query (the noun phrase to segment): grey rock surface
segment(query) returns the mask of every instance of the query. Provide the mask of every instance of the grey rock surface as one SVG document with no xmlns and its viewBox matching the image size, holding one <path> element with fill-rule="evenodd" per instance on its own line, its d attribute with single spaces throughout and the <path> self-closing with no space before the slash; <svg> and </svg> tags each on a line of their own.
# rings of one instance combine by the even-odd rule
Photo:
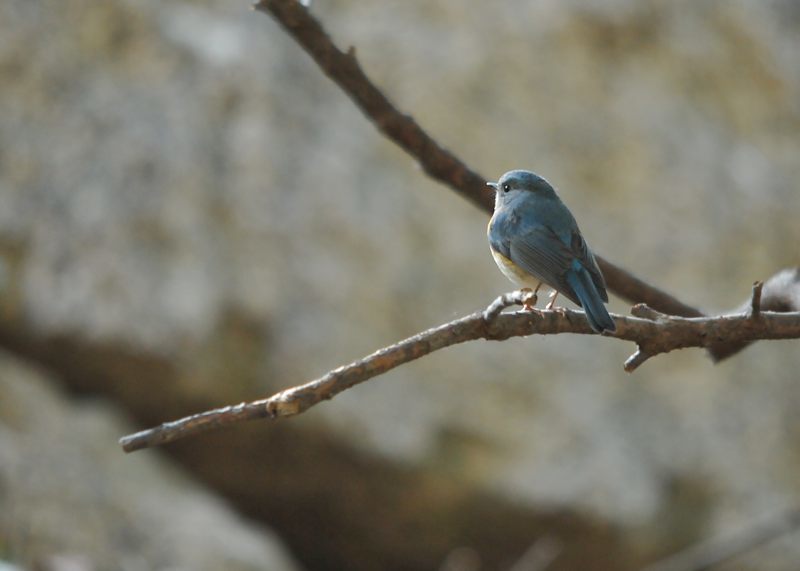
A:
<svg viewBox="0 0 800 571">
<path fill-rule="evenodd" d="M 0 7 L 0 140 L 0 242 L 5 259 L 0 278 L 8 305 L 45 330 L 76 332 L 182 358 L 208 343 L 231 306 L 267 326 L 262 393 L 307 380 L 403 337 L 485 305 L 510 286 L 494 267 L 485 242 L 485 216 L 425 178 L 409 159 L 380 136 L 272 21 L 237 2 L 112 2 L 11 0 Z M 517 2 L 359 3 L 340 0 L 311 6 L 341 46 L 354 45 L 368 73 L 442 142 L 489 178 L 515 167 L 535 169 L 555 184 L 596 251 L 688 301 L 714 312 L 733 307 L 748 295 L 750 284 L 798 261 L 800 194 L 800 65 L 799 12 L 794 2 Z M 620 366 L 633 348 L 609 339 L 566 337 L 461 346 L 402 368 L 323 405 L 302 422 L 321 423 L 365 448 L 405 462 L 456 472 L 464 479 L 538 505 L 572 506 L 635 526 L 659 521 L 657 534 L 726 531 L 799 500 L 797 342 L 760 343 L 723 365 L 712 366 L 699 351 L 661 356 L 629 377 Z M 786 554 L 785 543 L 768 548 Z"/>
<path fill-rule="evenodd" d="M 295 571 L 299 569 L 277 537 L 264 527 L 243 519 L 208 490 L 202 488 L 174 466 L 155 455 L 123 456 L 116 443 L 116 437 L 131 428 L 112 407 L 92 400 L 77 402 L 60 393 L 49 376 L 2 352 L 0 362 L 0 550 L 4 558 L 30 569 L 99 571 L 104 569 L 145 570 L 166 569 Z"/>
</svg>

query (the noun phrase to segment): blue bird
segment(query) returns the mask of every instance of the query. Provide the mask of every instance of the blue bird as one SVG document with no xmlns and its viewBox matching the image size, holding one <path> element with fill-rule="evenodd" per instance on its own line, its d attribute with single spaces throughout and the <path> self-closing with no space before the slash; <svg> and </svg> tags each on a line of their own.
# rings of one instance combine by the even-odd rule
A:
<svg viewBox="0 0 800 571">
<path fill-rule="evenodd" d="M 534 303 L 539 289 L 543 284 L 555 290 L 548 309 L 552 308 L 556 296 L 561 293 L 584 309 L 591 328 L 597 332 L 614 332 L 616 327 L 604 304 L 608 299 L 604 279 L 592 253 L 581 234 L 574 217 L 557 195 L 554 189 L 545 179 L 530 171 L 514 170 L 504 174 L 498 182 L 487 182 L 495 191 L 495 207 L 487 232 L 491 251 L 500 270 L 516 285 L 534 288 Z"/>
</svg>

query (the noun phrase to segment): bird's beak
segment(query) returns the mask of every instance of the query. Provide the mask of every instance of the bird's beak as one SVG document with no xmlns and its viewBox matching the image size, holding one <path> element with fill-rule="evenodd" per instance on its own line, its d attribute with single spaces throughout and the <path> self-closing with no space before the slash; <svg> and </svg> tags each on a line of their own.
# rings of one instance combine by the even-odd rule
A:
<svg viewBox="0 0 800 571">
<path fill-rule="evenodd" d="M 495 191 L 499 190 L 498 189 L 498 183 L 494 182 L 487 182 L 486 185 L 490 187 Z"/>
</svg>

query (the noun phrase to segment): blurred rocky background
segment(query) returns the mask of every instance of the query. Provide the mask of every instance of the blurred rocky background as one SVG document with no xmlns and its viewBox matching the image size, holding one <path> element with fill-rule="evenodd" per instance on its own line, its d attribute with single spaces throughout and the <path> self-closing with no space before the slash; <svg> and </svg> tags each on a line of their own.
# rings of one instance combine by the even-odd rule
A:
<svg viewBox="0 0 800 571">
<path fill-rule="evenodd" d="M 0 395 L 0 561 L 21 569 L 390 569 L 507 570 L 542 539 L 558 547 L 549 569 L 635 569 L 703 539 L 734 531 L 800 503 L 800 360 L 796 342 L 761 342 L 716 367 L 699 350 L 660 356 L 628 376 L 621 364 L 634 348 L 606 338 L 566 336 L 461 345 L 392 371 L 288 422 L 243 425 L 156 451 L 125 456 L 115 443 L 122 434 L 199 410 L 259 397 L 314 377 L 410 334 L 479 308 L 510 288 L 487 252 L 484 214 L 426 177 L 409 158 L 382 137 L 275 23 L 243 2 L 157 0 L 7 0 L 0 4 Z M 747 297 L 751 284 L 800 259 L 800 3 L 793 0 L 675 1 L 364 2 L 316 0 L 311 7 L 343 48 L 353 44 L 368 74 L 442 143 L 489 178 L 512 168 L 533 168 L 556 184 L 596 251 L 685 300 L 713 313 L 733 308 Z M 769 571 L 797 569 L 800 534 L 771 542 L 721 568 Z M 613 311 L 628 312 L 626 304 L 612 299 Z"/>
</svg>

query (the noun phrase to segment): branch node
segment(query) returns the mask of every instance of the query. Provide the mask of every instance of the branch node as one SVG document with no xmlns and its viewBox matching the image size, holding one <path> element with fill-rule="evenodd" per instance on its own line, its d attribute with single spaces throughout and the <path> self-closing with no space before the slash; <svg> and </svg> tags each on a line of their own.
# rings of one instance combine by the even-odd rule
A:
<svg viewBox="0 0 800 571">
<path fill-rule="evenodd" d="M 294 397 L 294 391 L 291 387 L 268 399 L 265 404 L 265 410 L 270 419 L 275 419 L 282 417 L 294 416 L 302 412 L 301 406 L 299 400 Z"/>
<path fill-rule="evenodd" d="M 750 307 L 750 314 L 751 318 L 756 319 L 760 318 L 761 312 L 761 302 L 763 283 L 762 281 L 757 281 L 753 283 L 751 300 Z"/>
<path fill-rule="evenodd" d="M 667 316 L 663 313 L 659 312 L 654 309 L 643 303 L 633 305 L 630 312 L 633 316 L 653 321 L 657 321 Z"/>
<path fill-rule="evenodd" d="M 495 320 L 500 313 L 505 309 L 513 305 L 524 305 L 525 299 L 527 299 L 524 292 L 517 290 L 518 291 L 508 292 L 498 297 L 483 311 L 483 318 L 485 322 L 490 323 Z"/>
</svg>

